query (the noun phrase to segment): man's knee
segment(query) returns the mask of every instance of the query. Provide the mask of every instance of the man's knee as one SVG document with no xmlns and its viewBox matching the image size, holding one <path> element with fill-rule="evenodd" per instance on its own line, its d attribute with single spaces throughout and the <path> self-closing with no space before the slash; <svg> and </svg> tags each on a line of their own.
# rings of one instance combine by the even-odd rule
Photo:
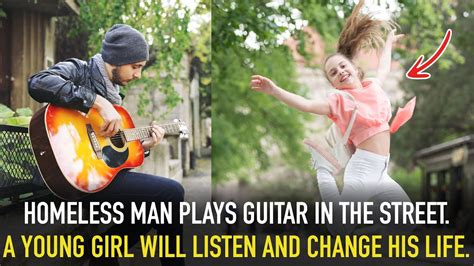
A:
<svg viewBox="0 0 474 266">
<path fill-rule="evenodd" d="M 170 185 L 169 183 L 170 189 L 169 187 L 171 195 L 169 196 L 171 197 L 170 201 L 175 202 L 180 202 L 184 201 L 185 192 L 184 188 L 181 183 L 178 182 L 174 180 L 170 180 Z"/>
</svg>

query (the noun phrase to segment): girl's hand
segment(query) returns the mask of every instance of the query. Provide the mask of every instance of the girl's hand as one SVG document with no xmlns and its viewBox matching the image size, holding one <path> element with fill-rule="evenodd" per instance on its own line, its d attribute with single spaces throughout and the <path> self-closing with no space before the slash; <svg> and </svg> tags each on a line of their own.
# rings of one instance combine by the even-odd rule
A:
<svg viewBox="0 0 474 266">
<path fill-rule="evenodd" d="M 390 31 L 387 37 L 387 42 L 392 43 L 394 43 L 403 37 L 404 37 L 404 34 L 401 34 L 395 35 L 396 29 L 394 29 Z"/>
<path fill-rule="evenodd" d="M 255 90 L 256 91 L 265 93 L 271 95 L 273 94 L 277 87 L 273 82 L 273 81 L 265 77 L 258 75 L 253 75 L 251 78 L 251 88 Z"/>
</svg>

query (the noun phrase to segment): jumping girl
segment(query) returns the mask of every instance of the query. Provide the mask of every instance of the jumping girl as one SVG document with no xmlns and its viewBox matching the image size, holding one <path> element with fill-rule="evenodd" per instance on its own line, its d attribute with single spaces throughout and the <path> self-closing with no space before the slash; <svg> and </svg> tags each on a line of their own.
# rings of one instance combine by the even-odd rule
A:
<svg viewBox="0 0 474 266">
<path fill-rule="evenodd" d="M 386 93 L 381 88 L 390 70 L 392 44 L 404 35 L 395 35 L 394 23 L 389 21 L 374 20 L 370 15 L 360 13 L 364 1 L 360 1 L 356 6 L 346 22 L 339 39 L 337 53 L 327 57 L 324 66 L 325 75 L 333 87 L 351 95 L 353 99 L 346 97 L 341 93 L 333 93 L 324 99 L 307 99 L 289 92 L 279 87 L 271 80 L 265 77 L 257 75 L 252 76 L 251 87 L 255 90 L 273 96 L 293 108 L 306 112 L 328 116 L 344 134 L 352 113 L 357 106 L 355 122 L 349 136 L 350 143 L 355 146 L 355 150 L 344 171 L 343 191 L 339 192 L 334 176 L 334 168 L 319 152 L 313 151 L 313 157 L 317 174 L 319 190 L 323 201 L 328 202 L 352 201 L 363 202 L 372 199 L 375 203 L 384 201 L 393 202 L 411 201 L 404 190 L 387 173 L 387 168 L 389 161 L 391 133 L 396 132 L 398 128 L 411 118 L 415 102 L 413 98 L 402 112 L 398 112 L 390 126 L 389 121 L 391 117 L 391 105 Z M 357 53 L 366 46 L 374 48 L 383 47 L 379 62 L 376 79 L 364 79 L 364 72 L 351 61 Z M 339 217 L 335 217 L 336 221 L 327 227 L 332 234 L 351 234 L 356 225 L 350 223 L 342 224 Z M 385 42 L 383 40 L 384 29 L 390 30 Z"/>
</svg>

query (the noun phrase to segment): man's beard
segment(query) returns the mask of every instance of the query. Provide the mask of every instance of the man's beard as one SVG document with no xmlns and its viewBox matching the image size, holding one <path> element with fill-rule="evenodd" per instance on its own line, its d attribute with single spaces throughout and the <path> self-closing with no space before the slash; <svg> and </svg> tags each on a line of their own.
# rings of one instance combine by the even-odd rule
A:
<svg viewBox="0 0 474 266">
<path fill-rule="evenodd" d="M 112 69 L 112 81 L 115 85 L 116 84 L 120 86 L 121 86 L 125 85 L 121 82 L 121 77 L 118 70 L 119 68 L 120 67 L 116 67 Z"/>
</svg>

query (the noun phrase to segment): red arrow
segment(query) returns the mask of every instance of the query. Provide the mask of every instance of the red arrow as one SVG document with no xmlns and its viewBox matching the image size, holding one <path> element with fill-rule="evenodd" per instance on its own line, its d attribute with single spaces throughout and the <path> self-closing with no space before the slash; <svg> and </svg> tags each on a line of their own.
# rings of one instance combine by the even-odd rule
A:
<svg viewBox="0 0 474 266">
<path fill-rule="evenodd" d="M 438 48 L 434 55 L 429 58 L 426 62 L 422 64 L 424 57 L 422 54 L 417 60 L 411 67 L 406 74 L 406 77 L 410 79 L 426 79 L 430 78 L 431 74 L 422 72 L 424 71 L 437 61 L 444 52 L 446 49 L 450 41 L 452 33 L 452 29 L 448 29 L 442 43 L 441 44 Z"/>
</svg>

